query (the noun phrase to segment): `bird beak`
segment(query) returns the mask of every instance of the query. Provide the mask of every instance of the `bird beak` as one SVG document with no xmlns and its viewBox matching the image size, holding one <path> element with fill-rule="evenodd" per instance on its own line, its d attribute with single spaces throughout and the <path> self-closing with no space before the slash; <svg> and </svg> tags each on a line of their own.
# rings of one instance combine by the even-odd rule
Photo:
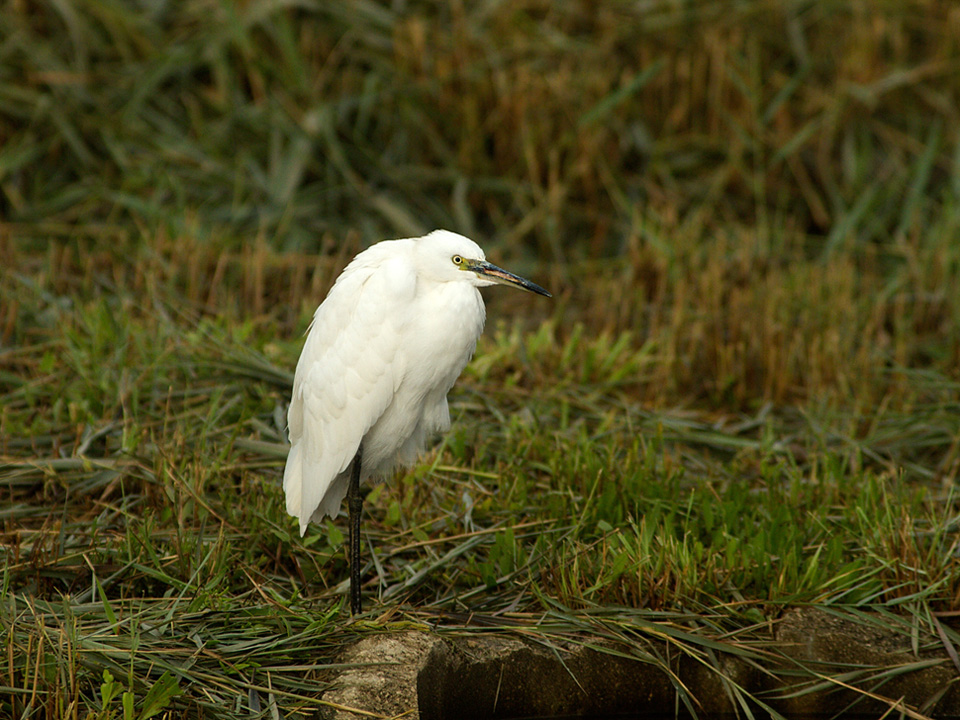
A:
<svg viewBox="0 0 960 720">
<path fill-rule="evenodd" d="M 526 279 L 511 273 L 486 261 L 470 261 L 465 269 L 469 270 L 495 283 L 517 287 L 524 290 L 548 297 L 553 297 L 550 293 L 538 285 Z"/>
</svg>

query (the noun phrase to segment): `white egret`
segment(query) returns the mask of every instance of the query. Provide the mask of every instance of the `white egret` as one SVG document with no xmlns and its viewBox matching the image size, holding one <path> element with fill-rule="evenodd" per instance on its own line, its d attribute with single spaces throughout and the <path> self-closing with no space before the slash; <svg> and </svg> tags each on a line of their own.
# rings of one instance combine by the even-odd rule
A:
<svg viewBox="0 0 960 720">
<path fill-rule="evenodd" d="M 379 242 L 356 256 L 339 277 L 314 315 L 296 370 L 288 418 L 290 448 L 283 479 L 287 511 L 298 518 L 301 537 L 310 522 L 337 515 L 345 495 L 348 501 L 351 614 L 361 612 L 359 523 L 362 508 L 361 481 L 386 474 L 396 463 L 408 464 L 414 461 L 430 435 L 450 429 L 447 394 L 474 351 L 485 321 L 485 308 L 478 288 L 502 283 L 550 297 L 544 288 L 487 262 L 481 248 L 472 239 L 440 229 L 423 237 Z"/>
</svg>

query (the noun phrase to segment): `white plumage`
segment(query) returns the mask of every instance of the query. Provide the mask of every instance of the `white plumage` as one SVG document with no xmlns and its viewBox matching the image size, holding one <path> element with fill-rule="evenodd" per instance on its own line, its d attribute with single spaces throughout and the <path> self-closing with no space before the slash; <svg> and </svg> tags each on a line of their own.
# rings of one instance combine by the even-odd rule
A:
<svg viewBox="0 0 960 720">
<path fill-rule="evenodd" d="M 447 394 L 473 354 L 485 321 L 485 308 L 478 288 L 500 282 L 547 294 L 540 288 L 487 263 L 482 249 L 469 238 L 440 229 L 424 237 L 380 242 L 357 255 L 342 273 L 315 314 L 297 366 L 288 417 L 290 448 L 283 480 L 288 512 L 299 519 L 301 536 L 310 522 L 337 515 L 348 487 L 351 462 L 363 441 L 362 479 L 386 473 L 397 463 L 411 464 L 430 436 L 450 428 Z"/>
<path fill-rule="evenodd" d="M 296 371 L 288 418 L 290 448 L 283 479 L 287 511 L 298 519 L 301 536 L 310 522 L 337 515 L 345 495 L 350 502 L 351 612 L 360 613 L 359 522 L 362 505 L 358 484 L 371 476 L 385 474 L 397 463 L 412 463 L 430 435 L 447 430 L 451 426 L 446 395 L 473 354 L 485 321 L 485 309 L 478 287 L 502 283 L 549 296 L 541 287 L 486 262 L 482 249 L 469 238 L 440 229 L 423 237 L 380 242 L 359 254 L 344 270 L 314 315 Z"/>
</svg>

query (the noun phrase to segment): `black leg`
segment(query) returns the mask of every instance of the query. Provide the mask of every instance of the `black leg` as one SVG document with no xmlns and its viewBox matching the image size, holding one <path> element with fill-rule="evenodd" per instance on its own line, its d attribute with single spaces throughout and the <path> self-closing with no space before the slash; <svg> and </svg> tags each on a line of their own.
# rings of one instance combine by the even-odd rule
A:
<svg viewBox="0 0 960 720">
<path fill-rule="evenodd" d="M 351 476 L 347 495 L 349 518 L 349 540 L 348 557 L 350 568 L 350 599 L 351 615 L 361 614 L 360 544 L 360 521 L 363 500 L 360 490 L 360 477 L 362 450 L 362 443 L 358 448 L 352 463 Z"/>
</svg>

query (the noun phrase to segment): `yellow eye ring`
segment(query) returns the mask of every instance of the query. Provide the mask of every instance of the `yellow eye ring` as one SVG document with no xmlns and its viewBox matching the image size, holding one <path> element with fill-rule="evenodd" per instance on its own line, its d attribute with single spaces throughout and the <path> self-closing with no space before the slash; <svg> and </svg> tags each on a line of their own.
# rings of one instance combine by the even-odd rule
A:
<svg viewBox="0 0 960 720">
<path fill-rule="evenodd" d="M 462 257 L 459 255 L 454 255 L 452 258 L 453 263 L 456 265 L 461 265 L 463 261 Z"/>
</svg>

